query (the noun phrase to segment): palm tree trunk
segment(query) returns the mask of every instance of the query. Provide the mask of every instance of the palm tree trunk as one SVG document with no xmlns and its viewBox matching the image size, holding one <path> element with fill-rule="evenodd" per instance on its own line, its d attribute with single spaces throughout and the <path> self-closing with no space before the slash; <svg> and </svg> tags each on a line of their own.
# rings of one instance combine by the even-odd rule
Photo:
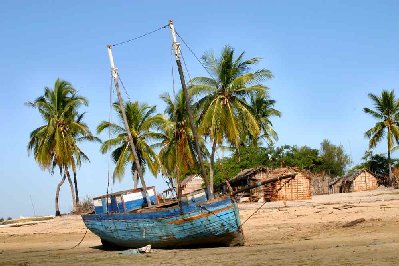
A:
<svg viewBox="0 0 399 266">
<path fill-rule="evenodd" d="M 73 173 L 74 177 L 73 181 L 74 181 L 75 192 L 76 198 L 76 205 L 78 205 L 80 200 L 79 199 L 78 189 L 77 180 L 77 174 L 75 170 Z"/>
<path fill-rule="evenodd" d="M 132 174 L 133 174 L 133 178 L 132 176 L 134 184 L 134 189 L 137 189 L 138 185 L 138 174 L 137 170 L 134 170 Z"/>
<path fill-rule="evenodd" d="M 216 139 L 214 139 L 213 142 L 211 154 L 210 159 L 210 165 L 209 182 L 209 186 L 211 194 L 213 194 L 214 190 L 214 169 L 216 146 Z"/>
<path fill-rule="evenodd" d="M 65 180 L 66 176 L 65 174 L 64 174 L 61 180 L 57 186 L 55 200 L 56 216 L 61 216 L 61 214 L 59 208 L 59 195 L 60 189 Z"/>
<path fill-rule="evenodd" d="M 78 187 L 77 180 L 77 172 L 75 162 L 73 159 L 71 164 L 74 177 L 74 183 L 76 199 L 76 205 L 80 204 L 79 203 Z"/>
<path fill-rule="evenodd" d="M 391 156 L 390 152 L 391 154 L 389 147 L 388 148 L 388 160 L 389 176 L 387 181 L 387 185 L 390 186 L 392 186 L 392 176 L 391 161 Z"/>
<path fill-rule="evenodd" d="M 72 211 L 75 212 L 76 210 L 76 200 L 74 187 L 67 167 L 65 167 L 65 171 L 70 187 L 72 197 L 73 209 Z"/>
</svg>

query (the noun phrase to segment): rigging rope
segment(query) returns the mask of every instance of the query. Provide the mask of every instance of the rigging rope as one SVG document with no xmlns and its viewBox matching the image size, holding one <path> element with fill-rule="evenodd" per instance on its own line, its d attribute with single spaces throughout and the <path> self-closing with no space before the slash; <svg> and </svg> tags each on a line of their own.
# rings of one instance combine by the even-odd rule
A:
<svg viewBox="0 0 399 266">
<path fill-rule="evenodd" d="M 112 45 L 113 47 L 124 44 L 131 42 L 144 37 L 151 34 L 156 32 L 169 26 L 170 25 L 167 25 L 160 27 L 152 31 L 145 33 L 141 35 L 128 40 L 113 44 Z"/>
<path fill-rule="evenodd" d="M 173 46 L 171 49 L 171 62 L 170 60 L 171 66 L 171 70 L 172 82 L 172 86 L 174 97 L 175 98 L 176 98 L 175 85 L 174 71 L 174 67 L 173 56 L 174 58 L 173 51 Z"/>
<path fill-rule="evenodd" d="M 206 71 L 213 79 L 215 79 L 213 75 L 212 75 L 208 69 L 201 61 L 191 48 L 185 41 L 180 34 L 176 31 L 176 35 L 180 38 L 185 45 L 193 55 L 196 59 Z"/>
<path fill-rule="evenodd" d="M 121 78 L 119 74 L 118 73 L 118 78 L 123 88 L 127 98 L 128 98 L 129 101 L 131 101 L 130 97 L 127 91 Z"/>
<path fill-rule="evenodd" d="M 187 74 L 189 78 L 189 83 L 190 83 L 192 78 L 191 77 L 190 72 L 188 70 L 188 66 L 187 68 L 186 62 L 184 58 L 182 51 L 181 53 L 182 61 L 183 61 Z"/>
</svg>

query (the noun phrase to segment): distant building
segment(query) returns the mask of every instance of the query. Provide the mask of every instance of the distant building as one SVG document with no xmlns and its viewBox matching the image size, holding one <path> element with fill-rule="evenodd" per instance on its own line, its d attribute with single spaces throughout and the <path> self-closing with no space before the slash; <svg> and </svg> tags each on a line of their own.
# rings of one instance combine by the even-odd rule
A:
<svg viewBox="0 0 399 266">
<path fill-rule="evenodd" d="M 191 193 L 197 190 L 202 189 L 204 182 L 203 178 L 199 175 L 191 175 L 187 177 L 181 182 L 182 192 L 183 195 Z"/>
<path fill-rule="evenodd" d="M 377 177 L 366 169 L 361 169 L 352 172 L 342 177 L 338 177 L 333 180 L 329 183 L 329 193 L 343 193 L 363 191 L 372 190 L 376 189 L 378 186 L 378 181 Z"/>
</svg>

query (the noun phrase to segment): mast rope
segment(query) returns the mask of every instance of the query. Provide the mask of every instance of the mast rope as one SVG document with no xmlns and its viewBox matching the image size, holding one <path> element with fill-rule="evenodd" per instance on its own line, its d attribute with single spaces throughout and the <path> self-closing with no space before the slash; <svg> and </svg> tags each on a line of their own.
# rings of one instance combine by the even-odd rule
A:
<svg viewBox="0 0 399 266">
<path fill-rule="evenodd" d="M 138 36 L 128 40 L 113 44 L 112 45 L 113 47 L 124 44 L 134 41 L 149 35 L 156 32 L 160 30 L 168 27 L 170 25 L 167 25 L 160 27 L 154 30 L 150 31 Z"/>
<path fill-rule="evenodd" d="M 182 60 L 184 64 L 187 74 L 189 78 L 189 82 L 191 82 L 191 78 L 192 80 L 190 73 L 186 64 L 186 62 L 184 58 L 182 51 L 180 54 L 181 54 Z"/>
<path fill-rule="evenodd" d="M 211 78 L 215 79 L 213 75 L 212 75 L 208 69 L 202 62 L 192 49 L 186 42 L 178 32 L 176 30 L 176 34 L 181 40 L 192 54 L 201 65 L 211 77 Z"/>
<path fill-rule="evenodd" d="M 171 66 L 171 70 L 172 82 L 172 86 L 174 97 L 175 98 L 176 98 L 175 85 L 174 70 L 173 54 L 173 46 L 171 49 L 171 62 L 170 60 Z"/>
<path fill-rule="evenodd" d="M 119 74 L 118 73 L 118 78 L 123 88 L 127 98 L 128 98 L 129 101 L 131 101 L 130 97 L 125 86 L 124 85 L 124 84 Z"/>
</svg>

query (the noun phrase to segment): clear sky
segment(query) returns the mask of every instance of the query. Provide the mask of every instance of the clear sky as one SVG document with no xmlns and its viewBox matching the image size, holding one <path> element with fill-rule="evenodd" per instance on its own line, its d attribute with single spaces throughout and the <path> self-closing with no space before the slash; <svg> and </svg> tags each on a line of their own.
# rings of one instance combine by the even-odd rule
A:
<svg viewBox="0 0 399 266">
<path fill-rule="evenodd" d="M 304 145 L 316 148 L 325 137 L 335 144 L 342 144 L 354 163 L 359 163 L 368 143 L 362 134 L 375 122 L 361 111 L 363 107 L 371 105 L 366 95 L 370 92 L 379 94 L 382 89 L 399 89 L 399 1 L 159 1 L 49 1 L 0 1 L 0 35 L 2 46 L 0 50 L 0 115 L 1 119 L 0 156 L 0 217 L 12 217 L 36 215 L 54 214 L 54 195 L 59 176 L 41 170 L 26 150 L 30 131 L 43 124 L 39 114 L 23 104 L 42 94 L 45 86 L 52 86 L 58 77 L 70 81 L 91 104 L 82 110 L 87 112 L 86 121 L 93 131 L 101 120 L 107 120 L 109 109 L 110 70 L 105 44 L 122 41 L 167 24 L 169 19 L 174 19 L 177 30 L 199 55 L 211 49 L 218 53 L 225 44 L 230 44 L 239 52 L 245 50 L 248 57 L 258 56 L 264 58 L 259 67 L 270 69 L 276 78 L 266 83 L 283 114 L 280 119 L 274 119 L 275 128 L 281 138 L 277 144 Z M 114 56 L 130 98 L 158 106 L 158 111 L 163 112 L 163 106 L 158 96 L 164 92 L 172 93 L 171 69 L 173 62 L 170 51 L 171 41 L 169 30 L 165 29 L 128 45 L 115 47 Z M 105 194 L 110 160 L 99 152 L 99 144 L 85 144 L 81 146 L 91 159 L 91 163 L 83 165 L 78 174 L 81 197 Z M 183 46 L 183 51 L 191 76 L 207 74 Z M 61 212 L 68 212 L 71 208 L 70 192 L 66 183 L 62 188 L 60 202 Z M 127 175 L 123 182 L 114 186 L 112 190 L 126 189 L 132 186 L 131 178 Z M 160 176 L 155 180 L 147 175 L 148 184 L 156 185 L 160 191 L 165 187 Z M 386 146 L 383 142 L 376 151 L 384 152 Z"/>
</svg>

